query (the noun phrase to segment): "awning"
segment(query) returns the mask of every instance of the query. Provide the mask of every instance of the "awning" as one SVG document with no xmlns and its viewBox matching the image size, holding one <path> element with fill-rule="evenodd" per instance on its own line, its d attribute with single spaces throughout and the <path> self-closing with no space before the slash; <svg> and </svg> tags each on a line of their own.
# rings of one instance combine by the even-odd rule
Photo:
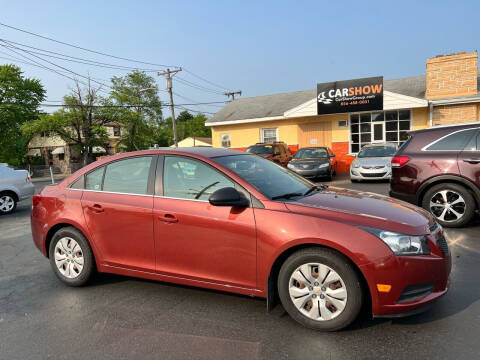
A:
<svg viewBox="0 0 480 360">
<path fill-rule="evenodd" d="M 64 154 L 64 147 L 58 147 L 54 149 L 51 153 L 52 155 L 59 154 Z"/>
<path fill-rule="evenodd" d="M 93 148 L 92 146 L 92 153 L 106 153 L 106 150 L 102 147 L 98 146 L 94 146 Z"/>
<path fill-rule="evenodd" d="M 41 156 L 41 152 L 40 149 L 29 149 L 28 153 L 27 151 L 27 156 Z"/>
</svg>

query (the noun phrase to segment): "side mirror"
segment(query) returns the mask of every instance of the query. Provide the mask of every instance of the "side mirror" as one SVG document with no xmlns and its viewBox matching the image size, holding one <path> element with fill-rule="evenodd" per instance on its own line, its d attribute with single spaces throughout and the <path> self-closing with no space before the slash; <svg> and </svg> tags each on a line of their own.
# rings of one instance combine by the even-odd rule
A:
<svg viewBox="0 0 480 360">
<path fill-rule="evenodd" d="M 232 187 L 226 187 L 215 191 L 209 198 L 209 203 L 214 206 L 222 206 L 243 207 L 248 207 L 250 204 L 250 202 L 243 193 L 241 193 Z"/>
<path fill-rule="evenodd" d="M 330 157 L 330 158 L 334 158 L 336 155 L 335 154 L 331 154 Z"/>
</svg>

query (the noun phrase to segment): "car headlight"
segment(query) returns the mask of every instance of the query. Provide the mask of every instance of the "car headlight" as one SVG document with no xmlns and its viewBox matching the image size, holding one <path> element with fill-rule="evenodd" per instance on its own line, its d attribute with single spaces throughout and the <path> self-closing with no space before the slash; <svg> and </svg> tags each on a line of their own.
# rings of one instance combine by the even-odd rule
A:
<svg viewBox="0 0 480 360">
<path fill-rule="evenodd" d="M 358 168 L 361 166 L 359 164 L 354 162 L 352 165 L 352 168 Z"/>
<path fill-rule="evenodd" d="M 289 163 L 287 164 L 287 168 L 292 169 L 296 168 L 295 167 L 293 164 Z"/>
<path fill-rule="evenodd" d="M 419 236 L 407 235 L 394 232 L 371 228 L 365 227 L 360 227 L 363 229 L 378 237 L 380 239 L 390 248 L 395 255 L 426 255 L 430 254 L 430 248 L 427 237 L 424 235 Z"/>
<path fill-rule="evenodd" d="M 325 168 L 329 166 L 331 164 L 327 163 L 323 163 L 319 165 L 318 168 L 321 168 L 319 169 L 324 168 Z"/>
</svg>

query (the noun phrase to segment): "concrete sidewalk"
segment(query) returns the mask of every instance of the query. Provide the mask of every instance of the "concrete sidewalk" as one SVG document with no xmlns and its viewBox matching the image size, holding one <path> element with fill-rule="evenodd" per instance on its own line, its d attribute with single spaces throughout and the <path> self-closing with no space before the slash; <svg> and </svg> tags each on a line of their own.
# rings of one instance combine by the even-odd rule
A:
<svg viewBox="0 0 480 360">
<path fill-rule="evenodd" d="M 51 177 L 49 176 L 47 177 L 36 177 L 31 179 L 32 183 L 41 182 L 51 182 Z M 57 183 L 67 177 L 66 175 L 62 174 L 57 174 L 53 176 L 55 183 Z"/>
</svg>

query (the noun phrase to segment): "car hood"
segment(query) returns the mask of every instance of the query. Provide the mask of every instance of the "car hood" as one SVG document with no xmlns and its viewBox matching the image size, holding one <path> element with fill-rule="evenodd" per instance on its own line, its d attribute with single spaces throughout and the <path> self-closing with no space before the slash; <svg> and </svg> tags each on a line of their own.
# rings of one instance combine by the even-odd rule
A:
<svg viewBox="0 0 480 360">
<path fill-rule="evenodd" d="M 414 235 L 426 234 L 429 233 L 429 228 L 434 222 L 432 216 L 423 209 L 399 200 L 384 196 L 368 192 L 363 192 L 335 187 L 331 186 L 324 190 L 311 195 L 285 204 L 289 211 L 301 214 L 326 218 L 339 222 L 347 223 L 357 226 L 363 226 L 392 231 L 405 234 Z"/>
<path fill-rule="evenodd" d="M 355 158 L 354 163 L 359 165 L 360 166 L 384 166 L 391 163 L 391 161 L 392 157 L 369 157 L 365 158 Z"/>
</svg>

